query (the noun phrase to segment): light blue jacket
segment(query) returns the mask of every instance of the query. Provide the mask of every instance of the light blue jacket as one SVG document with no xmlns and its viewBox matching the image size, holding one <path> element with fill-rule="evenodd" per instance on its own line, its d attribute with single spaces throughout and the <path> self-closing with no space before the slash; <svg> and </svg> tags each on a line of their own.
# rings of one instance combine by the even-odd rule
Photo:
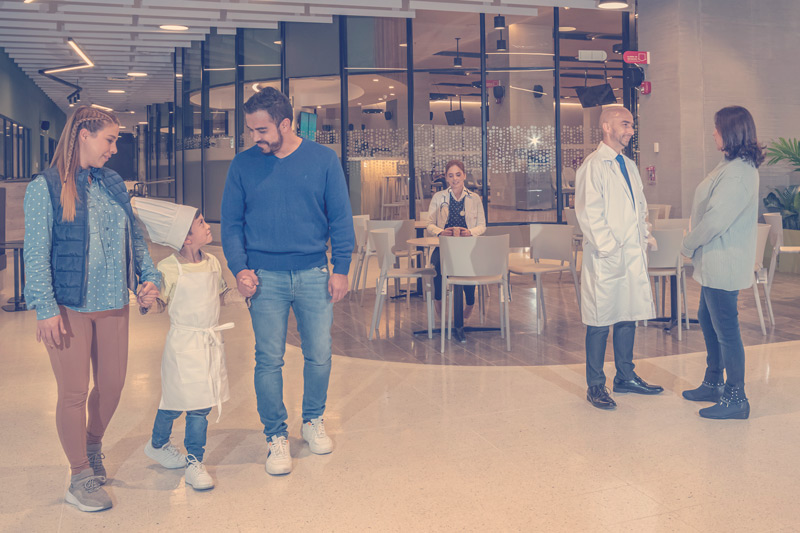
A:
<svg viewBox="0 0 800 533">
<path fill-rule="evenodd" d="M 682 254 L 692 259 L 694 270 L 693 278 L 705 287 L 733 291 L 748 288 L 753 284 L 756 249 L 758 207 L 759 173 L 755 167 L 741 158 L 730 161 L 723 159 L 698 186 L 695 193 L 691 217 L 691 231 L 683 240 Z"/>
</svg>

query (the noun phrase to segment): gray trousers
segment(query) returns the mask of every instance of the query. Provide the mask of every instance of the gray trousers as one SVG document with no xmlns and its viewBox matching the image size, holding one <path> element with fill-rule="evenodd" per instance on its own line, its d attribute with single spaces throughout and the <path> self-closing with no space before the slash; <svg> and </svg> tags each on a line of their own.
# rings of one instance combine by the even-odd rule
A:
<svg viewBox="0 0 800 533">
<path fill-rule="evenodd" d="M 585 343 L 586 347 L 586 377 L 588 386 L 605 385 L 606 379 L 603 369 L 607 341 L 610 326 L 587 326 L 587 330 Z M 616 377 L 621 380 L 629 380 L 634 378 L 633 350 L 635 331 L 635 321 L 624 321 L 613 324 L 613 343 L 616 372 Z"/>
</svg>

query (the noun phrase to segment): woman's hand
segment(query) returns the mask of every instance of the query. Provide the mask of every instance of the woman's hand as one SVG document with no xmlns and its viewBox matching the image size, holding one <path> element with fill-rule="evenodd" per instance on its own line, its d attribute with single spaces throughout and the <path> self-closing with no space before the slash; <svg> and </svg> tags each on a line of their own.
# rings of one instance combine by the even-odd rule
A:
<svg viewBox="0 0 800 533">
<path fill-rule="evenodd" d="M 460 236 L 464 237 L 467 236 L 472 236 L 472 235 L 471 231 L 467 228 L 460 228 Z"/>
<path fill-rule="evenodd" d="M 439 235 L 442 236 L 453 236 L 454 234 L 454 228 L 450 227 L 452 228 L 447 228 L 442 231 Z"/>
<path fill-rule="evenodd" d="M 144 282 L 139 288 L 137 295 L 137 302 L 139 306 L 148 309 L 155 302 L 156 298 L 160 296 L 160 290 L 151 282 Z"/>
<path fill-rule="evenodd" d="M 36 336 L 37 342 L 43 342 L 49 348 L 57 347 L 60 348 L 61 346 L 62 335 L 66 335 L 67 333 L 63 323 L 61 315 L 60 314 L 50 318 L 37 321 L 37 331 Z"/>
</svg>

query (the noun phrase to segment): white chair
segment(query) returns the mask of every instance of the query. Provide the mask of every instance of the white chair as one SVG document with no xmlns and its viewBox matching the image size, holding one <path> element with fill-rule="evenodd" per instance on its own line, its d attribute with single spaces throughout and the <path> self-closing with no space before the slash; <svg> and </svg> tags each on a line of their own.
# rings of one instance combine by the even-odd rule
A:
<svg viewBox="0 0 800 533">
<path fill-rule="evenodd" d="M 574 230 L 573 226 L 552 224 L 530 224 L 529 229 L 530 257 L 509 263 L 509 273 L 517 275 L 532 275 L 536 283 L 537 313 L 537 332 L 541 333 L 543 326 L 546 322 L 546 311 L 543 292 L 542 275 L 549 273 L 561 273 L 567 271 L 571 272 L 580 314 L 581 299 L 578 279 L 574 263 L 573 246 L 572 246 Z M 542 260 L 551 262 L 543 263 Z"/>
<path fill-rule="evenodd" d="M 432 338 L 433 322 L 434 324 L 433 302 L 431 294 L 432 288 L 432 280 L 436 273 L 434 268 L 391 268 L 395 260 L 392 250 L 394 243 L 394 231 L 390 228 L 370 231 L 370 237 L 375 248 L 380 269 L 380 273 L 376 285 L 376 296 L 373 313 L 368 339 L 372 340 L 374 334 L 377 330 L 382 312 L 384 301 L 387 295 L 387 283 L 389 279 L 416 279 L 423 278 L 425 287 L 427 316 L 428 338 Z M 408 292 L 405 305 L 409 305 Z"/>
<path fill-rule="evenodd" d="M 656 219 L 653 223 L 653 229 L 657 230 L 680 229 L 687 233 L 690 229 L 690 219 L 686 218 L 675 218 L 671 219 L 667 218 L 662 218 L 660 219 Z"/>
<path fill-rule="evenodd" d="M 786 246 L 784 245 L 782 216 L 778 213 L 766 213 L 763 215 L 766 223 L 772 226 L 771 238 L 775 243 L 776 241 L 779 248 L 779 254 L 800 254 L 800 246 Z"/>
<path fill-rule="evenodd" d="M 350 291 L 351 299 L 354 292 L 357 292 L 359 288 L 359 282 L 361 273 L 367 253 L 368 236 L 367 223 L 370 218 L 370 215 L 354 215 L 353 220 L 356 243 L 356 261 L 352 271 L 352 275 Z"/>
<path fill-rule="evenodd" d="M 369 258 L 375 254 L 375 249 L 369 238 L 372 231 L 379 229 L 384 229 L 389 228 L 393 230 L 395 238 L 394 239 L 393 251 L 396 251 L 395 255 L 399 257 L 408 257 L 410 262 L 411 256 L 415 256 L 420 253 L 415 250 L 409 253 L 409 247 L 406 241 L 415 235 L 414 220 L 367 220 L 367 245 L 364 252 L 364 258 L 362 261 L 362 267 L 361 282 L 362 290 L 366 288 L 366 281 L 368 276 Z M 363 303 L 363 291 L 360 297 L 360 303 Z"/>
<path fill-rule="evenodd" d="M 652 234 L 657 243 L 658 250 L 648 250 L 648 275 L 654 278 L 655 284 L 656 308 L 659 309 L 659 295 L 666 284 L 666 277 L 675 276 L 679 284 L 677 292 L 677 307 L 679 315 L 683 313 L 686 329 L 689 330 L 689 325 L 686 278 L 683 259 L 680 252 L 685 230 L 677 229 L 654 230 Z M 681 318 L 678 319 L 678 341 L 682 340 Z M 665 299 L 662 295 L 662 306 Z"/>
<path fill-rule="evenodd" d="M 508 265 L 509 235 L 499 235 L 497 236 L 462 237 L 440 237 L 440 253 L 443 294 L 441 329 L 441 352 L 444 353 L 446 325 L 448 339 L 451 334 L 448 319 L 448 311 L 453 314 L 453 296 L 448 297 L 453 285 L 499 285 L 499 304 L 501 328 L 501 337 L 505 337 L 507 351 L 511 350 L 509 325 L 508 292 Z"/>
<path fill-rule="evenodd" d="M 648 210 L 652 208 L 658 209 L 658 214 L 657 219 L 666 219 L 670 218 L 671 205 L 667 204 L 648 204 Z M 655 219 L 651 218 L 649 222 L 653 223 Z"/>
<path fill-rule="evenodd" d="M 577 260 L 578 252 L 582 250 L 582 245 L 583 235 L 576 215 L 575 209 L 571 208 L 565 208 L 563 211 L 566 220 L 566 224 L 573 227 L 574 232 L 573 237 L 573 250 L 574 256 L 573 263 L 577 271 Z"/>
<path fill-rule="evenodd" d="M 761 328 L 763 336 L 767 334 L 760 299 L 760 294 L 758 288 L 758 284 L 764 284 L 768 311 L 771 323 L 774 324 L 774 318 L 772 311 L 769 288 L 769 277 L 768 270 L 764 268 L 763 261 L 764 255 L 772 227 L 768 224 L 758 224 L 757 231 L 756 258 L 756 262 L 754 266 L 754 280 L 752 285 Z"/>
</svg>

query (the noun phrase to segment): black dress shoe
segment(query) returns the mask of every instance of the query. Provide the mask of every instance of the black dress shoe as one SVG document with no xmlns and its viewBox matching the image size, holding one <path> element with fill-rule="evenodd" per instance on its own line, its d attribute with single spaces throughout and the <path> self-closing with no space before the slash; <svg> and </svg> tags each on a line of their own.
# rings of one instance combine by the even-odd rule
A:
<svg viewBox="0 0 800 533">
<path fill-rule="evenodd" d="M 663 387 L 655 385 L 650 385 L 637 375 L 634 373 L 634 378 L 630 380 L 618 380 L 615 376 L 613 384 L 613 391 L 620 393 L 634 393 L 648 395 L 658 394 L 663 392 Z"/>
<path fill-rule="evenodd" d="M 616 405 L 615 401 L 609 396 L 608 389 L 602 385 L 598 385 L 594 386 L 590 386 L 587 391 L 587 400 L 596 408 L 608 410 L 615 409 Z"/>
</svg>

